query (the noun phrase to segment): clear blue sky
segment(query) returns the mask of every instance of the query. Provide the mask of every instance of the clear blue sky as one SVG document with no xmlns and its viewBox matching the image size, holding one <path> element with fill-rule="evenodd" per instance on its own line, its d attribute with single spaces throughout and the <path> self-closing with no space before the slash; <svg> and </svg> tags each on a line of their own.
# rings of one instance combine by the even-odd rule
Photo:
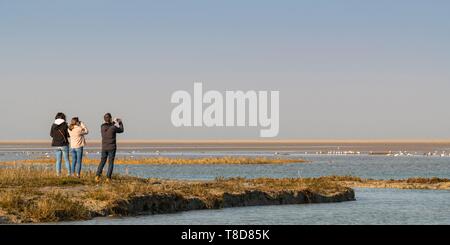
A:
<svg viewBox="0 0 450 245">
<path fill-rule="evenodd" d="M 98 130 L 104 112 L 108 111 L 123 118 L 126 124 L 125 139 L 257 139 L 260 129 L 250 128 L 177 129 L 170 124 L 170 114 L 174 105 L 170 104 L 170 94 L 176 90 L 192 90 L 193 81 L 203 81 L 205 89 L 226 90 L 281 90 L 281 116 L 280 139 L 319 139 L 450 138 L 450 0 L 388 0 L 366 1 L 351 0 L 271 1 L 185 1 L 95 1 L 91 0 L 65 1 L 14 1 L 0 0 L 0 140 L 21 139 L 47 139 L 50 125 L 56 112 L 63 111 L 70 117 L 77 115 L 90 126 L 93 138 L 99 138 Z"/>
</svg>

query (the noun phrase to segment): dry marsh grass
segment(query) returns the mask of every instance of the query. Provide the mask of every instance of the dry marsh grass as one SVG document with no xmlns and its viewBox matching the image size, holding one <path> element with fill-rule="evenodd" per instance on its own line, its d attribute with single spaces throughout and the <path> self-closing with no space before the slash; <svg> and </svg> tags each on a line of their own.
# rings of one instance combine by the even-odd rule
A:
<svg viewBox="0 0 450 245">
<path fill-rule="evenodd" d="M 70 186 L 89 183 L 94 183 L 93 178 L 94 174 L 90 172 L 85 172 L 86 178 L 81 179 L 63 176 L 61 177 L 56 177 L 54 172 L 43 168 L 35 167 L 27 166 L 29 167 L 13 168 L 0 168 L 0 188 L 11 187 L 29 187 L 60 186 Z"/>
<path fill-rule="evenodd" d="M 237 194 L 252 191 L 258 191 L 271 193 L 308 190 L 327 195 L 349 189 L 336 183 L 328 183 L 324 180 L 306 179 L 272 179 L 266 178 L 254 179 L 234 178 L 230 179 L 218 178 L 212 181 L 188 181 L 149 179 L 144 179 L 130 176 L 114 175 L 112 183 L 102 182 L 98 185 L 94 180 L 94 173 L 86 173 L 81 178 L 65 177 L 56 177 L 53 171 L 37 167 L 27 167 L 25 168 L 0 168 L 0 209 L 1 213 L 7 213 L 12 222 L 53 222 L 67 220 L 75 220 L 86 219 L 106 210 L 111 210 L 120 201 L 126 201 L 134 197 L 154 195 L 162 197 L 167 196 L 176 196 L 187 199 L 194 198 L 201 200 L 208 206 L 213 206 L 226 193 Z"/>
<path fill-rule="evenodd" d="M 441 190 L 450 190 L 450 179 L 442 178 L 435 178 L 437 177 L 427 178 L 417 177 L 404 179 L 394 180 L 395 179 L 385 180 L 367 179 L 351 176 L 328 176 L 317 178 L 327 181 L 335 182 L 348 187 L 376 188 L 384 188 L 407 189 L 418 189 Z"/>
<path fill-rule="evenodd" d="M 238 194 L 253 192 L 262 192 L 274 197 L 281 193 L 294 193 L 298 192 L 313 193 L 325 196 L 332 196 L 349 191 L 351 187 L 421 189 L 450 189 L 450 180 L 434 178 L 414 178 L 402 180 L 372 180 L 349 176 L 333 176 L 314 178 L 285 178 L 281 179 L 263 178 L 254 179 L 236 178 L 217 178 L 211 181 L 186 181 L 136 178 L 131 176 L 114 175 L 112 183 L 107 183 L 103 181 L 99 184 L 94 181 L 94 173 L 88 172 L 83 174 L 81 178 L 65 177 L 56 177 L 54 171 L 45 168 L 28 166 L 19 168 L 0 168 L 0 214 L 5 214 L 11 222 L 19 223 L 24 222 L 52 222 L 72 220 L 82 220 L 101 215 L 116 214 L 118 203 L 126 203 L 130 200 L 137 197 L 151 197 L 172 200 L 188 200 L 195 199 L 200 200 L 208 207 L 216 207 L 218 202 L 222 201 L 225 194 Z"/>
<path fill-rule="evenodd" d="M 256 164 L 277 164 L 300 163 L 308 163 L 308 161 L 301 159 L 258 157 L 215 157 L 193 158 L 157 157 L 140 158 L 124 157 L 115 159 L 115 164 L 127 164 L 131 165 L 136 164 L 145 164 L 184 165 L 196 165 L 231 164 L 239 164 L 243 165 Z M 0 162 L 0 165 L 14 165 L 12 166 L 31 164 L 55 164 L 55 159 L 51 157 L 46 159 L 42 157 L 40 158 Z M 93 158 L 88 158 L 87 157 L 83 158 L 83 164 L 98 164 L 101 159 Z"/>
<path fill-rule="evenodd" d="M 23 188 L 18 189 L 4 190 L 0 191 L 0 207 L 7 213 L 13 217 L 13 221 L 26 222 L 54 222 L 62 220 L 76 220 L 89 218 L 89 211 L 80 202 L 72 200 L 68 194 L 60 191 L 56 191 L 40 192 L 36 190 Z"/>
<path fill-rule="evenodd" d="M 434 178 L 410 178 L 406 180 L 408 184 L 409 183 L 424 184 L 434 184 L 450 182 L 450 179 L 442 178 L 432 177 Z"/>
</svg>

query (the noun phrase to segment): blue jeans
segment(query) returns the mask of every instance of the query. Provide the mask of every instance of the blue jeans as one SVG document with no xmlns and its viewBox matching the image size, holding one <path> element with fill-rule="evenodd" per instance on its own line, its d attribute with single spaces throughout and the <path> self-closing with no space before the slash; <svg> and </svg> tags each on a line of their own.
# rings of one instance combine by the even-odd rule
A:
<svg viewBox="0 0 450 245">
<path fill-rule="evenodd" d="M 102 172 L 107 160 L 109 159 L 108 166 L 107 178 L 111 179 L 114 166 L 114 161 L 116 153 L 116 150 L 102 150 L 101 161 L 98 167 L 96 175 L 99 176 L 101 176 Z"/>
<path fill-rule="evenodd" d="M 69 147 L 67 146 L 62 146 L 60 147 L 54 147 L 55 151 L 56 159 L 56 169 L 57 175 L 60 175 L 61 173 L 61 163 L 63 157 L 68 173 L 68 175 L 71 175 L 71 168 L 69 158 Z"/>
<path fill-rule="evenodd" d="M 71 149 L 72 155 L 72 172 L 77 175 L 80 176 L 82 165 L 83 151 L 83 147 L 79 147 L 81 148 L 73 148 Z"/>
</svg>

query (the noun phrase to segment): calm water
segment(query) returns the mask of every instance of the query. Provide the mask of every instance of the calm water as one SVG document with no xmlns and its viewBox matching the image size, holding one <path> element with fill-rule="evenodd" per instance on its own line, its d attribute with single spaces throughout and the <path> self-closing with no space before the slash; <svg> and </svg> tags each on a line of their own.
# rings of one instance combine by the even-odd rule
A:
<svg viewBox="0 0 450 245">
<path fill-rule="evenodd" d="M 385 189 L 356 189 L 356 195 L 357 201 L 351 202 L 328 204 L 251 207 L 216 210 L 193 211 L 174 214 L 144 216 L 118 219 L 102 218 L 84 222 L 76 222 L 70 224 L 450 224 L 450 191 L 397 190 Z M 366 178 L 383 179 L 399 179 L 413 177 L 435 177 L 450 178 L 450 157 L 427 157 L 421 156 L 399 157 L 375 156 L 360 155 L 356 156 L 302 155 L 292 154 L 286 157 L 300 157 L 313 162 L 309 164 L 262 165 L 120 165 L 116 166 L 116 171 L 142 177 L 168 178 L 175 179 L 213 179 L 217 177 L 234 177 L 238 176 L 250 178 L 265 177 L 281 178 L 286 177 L 311 177 L 331 175 L 352 175 Z M 263 156 L 269 156 L 274 154 L 269 152 L 211 152 L 207 153 L 189 152 L 182 153 L 165 153 L 169 156 L 179 156 L 192 157 L 230 155 Z M 7 153 L 3 152 L 0 156 L 0 160 L 11 160 L 29 157 L 30 153 L 22 152 Z M 155 155 L 150 152 L 122 152 L 121 155 L 132 155 L 136 157 Z M 88 168 L 94 169 L 95 165 Z M 92 157 L 96 155 L 91 153 Z"/>
<path fill-rule="evenodd" d="M 356 189 L 357 201 L 352 202 L 325 204 L 297 205 L 233 208 L 218 210 L 212 210 L 192 211 L 172 214 L 144 216 L 128 218 L 101 218 L 83 222 L 70 222 L 66 224 L 115 224 L 119 225 L 126 224 L 161 224 L 166 225 L 180 224 L 184 225 L 189 224 L 252 224 L 256 225 L 277 224 L 315 224 L 411 224 L 450 224 L 450 191 L 432 191 L 377 189 Z"/>
<path fill-rule="evenodd" d="M 338 156 L 332 155 L 312 155 L 293 154 L 282 157 L 294 158 L 299 158 L 310 160 L 312 163 L 263 165 L 116 165 L 115 170 L 120 173 L 127 173 L 131 175 L 148 178 L 181 179 L 195 179 L 206 180 L 213 179 L 217 177 L 237 177 L 237 176 L 249 178 L 268 177 L 278 178 L 291 177 L 312 177 L 334 175 L 351 175 L 365 178 L 384 179 L 400 179 L 414 177 L 433 177 L 450 178 L 450 157 L 401 156 L 403 157 L 381 156 L 357 155 Z M 167 153 L 160 156 L 177 157 L 189 157 L 228 156 L 232 155 L 237 156 L 273 156 L 273 152 L 225 152 L 202 153 L 186 152 L 181 153 Z M 0 161 L 29 158 L 32 154 L 15 152 L 13 153 L 0 153 Z M 127 156 L 142 157 L 155 156 L 155 153 L 137 152 L 135 153 L 123 152 L 118 155 Z M 94 158 L 100 155 L 90 153 L 89 157 Z M 93 170 L 97 166 L 90 166 L 83 169 L 89 168 Z M 37 154 L 44 155 L 42 152 Z"/>
<path fill-rule="evenodd" d="M 383 179 L 399 179 L 413 177 L 435 177 L 450 178 L 450 157 L 396 157 L 374 156 L 301 156 L 302 158 L 313 161 L 309 164 L 261 165 L 206 165 L 202 166 L 194 165 L 184 165 L 180 166 L 172 165 L 153 165 L 151 166 L 139 165 L 120 166 L 118 170 L 123 172 L 126 170 L 131 174 L 143 177 L 167 178 L 180 179 L 213 179 L 217 177 L 234 177 L 239 176 L 248 178 L 269 177 L 277 178 L 292 177 L 312 177 L 332 175 L 352 175 L 366 178 Z"/>
</svg>

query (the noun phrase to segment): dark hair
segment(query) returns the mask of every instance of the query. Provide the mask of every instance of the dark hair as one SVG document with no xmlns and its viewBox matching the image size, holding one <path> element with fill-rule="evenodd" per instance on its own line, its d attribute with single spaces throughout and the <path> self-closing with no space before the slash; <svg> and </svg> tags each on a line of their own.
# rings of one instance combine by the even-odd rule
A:
<svg viewBox="0 0 450 245">
<path fill-rule="evenodd" d="M 107 123 L 111 123 L 112 121 L 112 115 L 110 113 L 106 113 L 104 116 L 104 121 Z"/>
<path fill-rule="evenodd" d="M 55 117 L 55 121 L 57 119 L 61 119 L 66 120 L 66 115 L 64 113 L 60 112 L 58 112 Z"/>
<path fill-rule="evenodd" d="M 80 123 L 79 118 L 77 117 L 73 117 L 70 124 L 69 129 L 71 131 L 72 131 L 74 127 Z"/>
</svg>

